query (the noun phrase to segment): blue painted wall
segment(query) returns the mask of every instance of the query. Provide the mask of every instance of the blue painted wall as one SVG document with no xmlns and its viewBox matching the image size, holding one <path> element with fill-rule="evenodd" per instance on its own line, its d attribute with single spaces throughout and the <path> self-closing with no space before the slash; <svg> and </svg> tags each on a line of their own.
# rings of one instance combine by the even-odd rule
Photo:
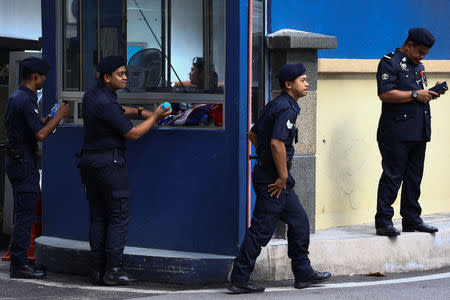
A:
<svg viewBox="0 0 450 300">
<path fill-rule="evenodd" d="M 127 245 L 141 247 L 235 255 L 245 230 L 245 207 L 246 183 L 245 179 L 246 145 L 246 70 L 245 55 L 247 51 L 246 36 L 247 1 L 227 1 L 226 101 L 225 106 L 226 131 L 154 129 L 137 142 L 129 142 L 127 152 L 130 187 L 130 223 Z M 61 126 L 43 144 L 43 214 L 42 218 L 43 235 L 78 240 L 88 240 L 88 204 L 76 164 L 75 152 L 79 152 L 83 138 L 83 128 L 79 126 Z M 55 17 L 54 1 L 42 0 L 43 10 L 49 11 L 43 21 L 43 54 L 56 69 Z M 56 76 L 49 76 L 44 101 L 51 102 L 56 92 Z"/>
<path fill-rule="evenodd" d="M 337 50 L 319 50 L 319 58 L 377 59 L 401 46 L 406 39 L 408 29 L 414 27 L 427 27 L 438 39 L 426 59 L 450 59 L 450 17 L 450 0 L 399 0 L 395 1 L 389 0 L 349 0 L 345 1 L 319 0 L 267 0 L 271 2 L 269 15 L 270 19 L 269 33 L 287 28 L 330 35 L 337 36 L 338 46 Z"/>
</svg>

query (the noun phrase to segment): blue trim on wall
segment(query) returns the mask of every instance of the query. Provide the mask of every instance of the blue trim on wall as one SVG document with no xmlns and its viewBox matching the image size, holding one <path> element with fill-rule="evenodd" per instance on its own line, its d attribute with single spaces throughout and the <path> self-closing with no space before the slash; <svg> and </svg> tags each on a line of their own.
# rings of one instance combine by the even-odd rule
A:
<svg viewBox="0 0 450 300">
<path fill-rule="evenodd" d="M 42 26 L 42 56 L 45 61 L 50 64 L 51 67 L 50 71 L 47 75 L 47 80 L 43 90 L 43 115 L 49 114 L 52 107 L 57 101 L 57 96 L 56 81 L 57 77 L 56 44 L 56 6 L 54 0 L 42 0 L 41 4 Z"/>
<path fill-rule="evenodd" d="M 319 0 L 272 0 L 271 23 L 273 27 L 269 27 L 270 33 L 286 28 L 337 36 L 338 48 L 334 50 L 319 50 L 319 58 L 377 59 L 402 45 L 406 38 L 408 29 L 415 27 L 426 27 L 434 34 L 437 40 L 434 46 L 427 55 L 427 59 L 450 59 L 450 20 L 448 16 L 450 9 L 450 0 L 399 0 L 395 1 L 389 0 L 368 1 L 354 0 L 341 1 Z"/>
</svg>

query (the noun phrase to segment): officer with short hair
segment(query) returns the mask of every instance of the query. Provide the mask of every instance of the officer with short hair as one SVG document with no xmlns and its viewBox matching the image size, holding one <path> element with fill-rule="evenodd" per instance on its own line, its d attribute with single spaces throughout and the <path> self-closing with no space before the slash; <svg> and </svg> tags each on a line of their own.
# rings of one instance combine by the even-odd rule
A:
<svg viewBox="0 0 450 300">
<path fill-rule="evenodd" d="M 301 63 L 296 64 L 287 64 L 282 67 L 278 74 L 280 86 L 283 90 L 280 96 L 268 103 L 263 110 L 259 119 L 248 134 L 250 141 L 256 148 L 258 160 L 253 172 L 253 185 L 256 195 L 256 201 L 250 227 L 247 231 L 238 254 L 234 261 L 229 290 L 233 293 L 246 293 L 263 292 L 265 287 L 249 284 L 249 279 L 262 246 L 266 246 L 272 236 L 278 221 L 282 221 L 288 225 L 288 255 L 291 259 L 296 288 L 305 288 L 312 284 L 323 282 L 330 278 L 332 274 L 314 271 L 308 258 L 309 236 L 309 223 L 308 218 L 294 190 L 295 182 L 289 171 L 291 167 L 294 151 L 293 142 L 297 140 L 296 120 L 300 110 L 297 100 L 307 95 L 308 86 L 305 66 Z"/>
<path fill-rule="evenodd" d="M 40 279 L 45 277 L 44 270 L 28 262 L 27 252 L 30 244 L 30 231 L 35 219 L 36 207 L 40 189 L 39 184 L 38 148 L 37 141 L 43 141 L 52 133 L 59 123 L 69 112 L 68 104 L 62 104 L 55 116 L 51 119 L 47 118 L 46 125 L 38 114 L 37 93 L 45 84 L 50 67 L 44 60 L 36 57 L 28 57 L 22 61 L 22 81 L 20 87 L 8 98 L 5 117 L 5 126 L 8 139 L 7 154 L 5 161 L 6 171 L 12 186 L 15 206 L 15 220 L 11 243 L 11 251 L 10 278 L 29 278 Z"/>
<path fill-rule="evenodd" d="M 82 180 L 85 185 L 89 203 L 90 217 L 90 274 L 92 281 L 96 284 L 117 285 L 130 283 L 136 280 L 122 268 L 122 260 L 128 227 L 129 205 L 129 189 L 127 163 L 125 157 L 125 139 L 136 140 L 148 132 L 156 122 L 170 114 L 171 110 L 164 110 L 160 105 L 154 112 L 140 108 L 122 106 L 118 103 L 116 91 L 126 87 L 127 81 L 125 62 L 124 58 L 120 56 L 107 56 L 102 59 L 97 66 L 97 70 L 100 74 L 97 86 L 90 89 L 85 92 L 82 103 L 82 112 L 84 124 L 84 140 L 79 164 Z M 134 127 L 128 117 L 139 117 L 146 120 Z"/>
<path fill-rule="evenodd" d="M 377 212 L 375 216 L 376 235 L 394 237 L 401 234 L 393 225 L 392 220 L 394 213 L 392 206 L 402 183 L 402 188 L 400 213 L 402 217 L 403 232 L 419 231 L 433 233 L 438 231 L 438 229 L 423 222 L 421 218 L 421 208 L 418 202 L 420 194 L 420 185 L 423 173 L 426 144 L 431 139 L 431 118 L 429 100 L 439 97 L 439 93 L 426 90 L 427 82 L 422 61 L 436 40 L 431 32 L 424 28 L 413 28 L 408 31 L 408 36 L 402 47 L 383 57 L 379 63 L 377 73 L 378 95 L 383 104 L 377 134 L 377 140 L 382 159 L 383 172 L 379 181 L 377 203 Z"/>
</svg>

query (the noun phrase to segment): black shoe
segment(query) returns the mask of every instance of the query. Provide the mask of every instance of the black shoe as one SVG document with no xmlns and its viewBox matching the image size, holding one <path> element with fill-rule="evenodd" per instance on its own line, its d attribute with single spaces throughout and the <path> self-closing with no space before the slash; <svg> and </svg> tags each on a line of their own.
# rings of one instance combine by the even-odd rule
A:
<svg viewBox="0 0 450 300">
<path fill-rule="evenodd" d="M 9 272 L 10 274 L 10 278 L 17 278 L 36 279 L 42 279 L 46 277 L 46 272 L 42 268 L 29 264 L 15 264 L 11 263 L 10 266 Z"/>
<path fill-rule="evenodd" d="M 394 226 L 390 225 L 390 226 L 378 228 L 376 228 L 376 234 L 382 236 L 395 237 L 399 235 L 400 235 L 400 233 Z"/>
<path fill-rule="evenodd" d="M 248 282 L 244 283 L 232 282 L 228 288 L 229 291 L 234 294 L 253 293 L 260 293 L 264 292 L 265 288 L 263 286 L 259 286 L 252 284 Z"/>
<path fill-rule="evenodd" d="M 331 275 L 331 273 L 327 272 L 323 272 L 313 271 L 313 272 L 309 277 L 304 280 L 296 280 L 294 286 L 294 287 L 298 289 L 302 289 L 314 284 L 316 284 L 324 282 L 330 279 Z"/>
<path fill-rule="evenodd" d="M 98 285 L 104 285 L 103 277 L 105 272 L 104 269 L 105 268 L 98 267 L 94 268 L 93 266 L 90 270 L 89 276 L 92 283 Z"/>
<path fill-rule="evenodd" d="M 104 284 L 109 285 L 125 285 L 130 284 L 137 281 L 134 277 L 127 273 L 123 268 L 119 267 L 113 267 L 107 269 L 104 274 L 103 279 Z"/>
<path fill-rule="evenodd" d="M 415 226 L 410 227 L 406 226 L 403 226 L 403 232 L 413 232 L 415 231 L 433 233 L 438 232 L 438 228 L 434 227 L 423 222 Z"/>
</svg>

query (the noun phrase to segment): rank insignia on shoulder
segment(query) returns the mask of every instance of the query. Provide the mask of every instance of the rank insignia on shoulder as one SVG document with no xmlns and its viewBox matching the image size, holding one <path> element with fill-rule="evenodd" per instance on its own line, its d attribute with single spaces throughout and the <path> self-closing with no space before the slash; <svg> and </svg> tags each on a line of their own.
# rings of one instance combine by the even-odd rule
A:
<svg viewBox="0 0 450 300">
<path fill-rule="evenodd" d="M 390 52 L 392 53 L 389 53 L 383 56 L 385 57 L 383 58 L 392 59 L 392 57 L 393 57 L 395 53 L 394 52 Z"/>
<path fill-rule="evenodd" d="M 389 76 L 387 73 L 383 73 L 385 74 L 381 74 L 383 75 L 381 76 L 382 80 L 386 80 L 390 77 Z"/>
</svg>

